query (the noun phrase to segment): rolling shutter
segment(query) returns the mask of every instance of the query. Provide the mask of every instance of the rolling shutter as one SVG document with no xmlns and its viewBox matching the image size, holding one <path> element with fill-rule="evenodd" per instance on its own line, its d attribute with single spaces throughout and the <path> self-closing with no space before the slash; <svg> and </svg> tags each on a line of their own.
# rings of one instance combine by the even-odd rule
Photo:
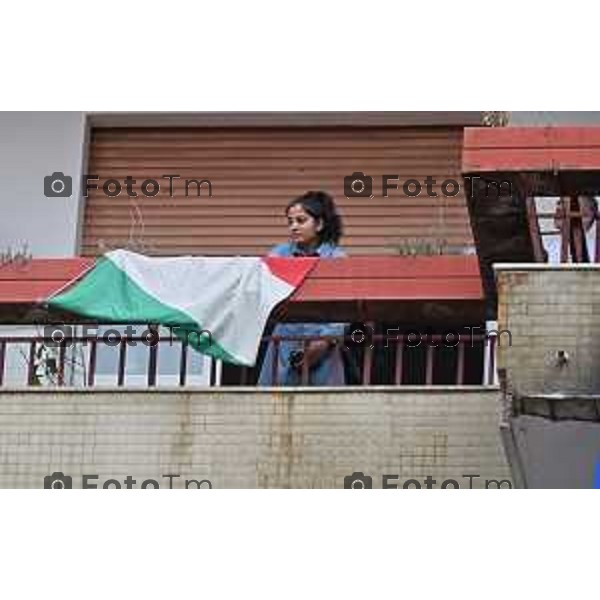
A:
<svg viewBox="0 0 600 600">
<path fill-rule="evenodd" d="M 323 189 L 333 194 L 344 218 L 345 234 L 341 244 L 351 255 L 396 254 L 409 251 L 410 247 L 444 243 L 451 248 L 473 245 L 460 175 L 463 129 L 458 126 L 434 127 L 254 127 L 224 128 L 196 127 L 97 127 L 92 129 L 87 173 L 98 175 L 100 189 L 104 179 L 119 179 L 123 188 L 119 197 L 107 197 L 101 189 L 91 191 L 85 205 L 80 254 L 92 257 L 112 248 L 127 246 L 153 255 L 263 255 L 274 245 L 288 239 L 284 209 L 288 201 L 309 189 Z M 345 198 L 344 178 L 357 170 L 373 177 L 373 198 Z M 425 186 L 419 197 L 406 197 L 400 184 L 409 179 L 424 181 L 428 175 L 436 180 L 437 199 L 428 197 Z M 381 198 L 381 175 L 399 175 L 400 190 L 391 190 L 389 198 Z M 441 195 L 441 182 L 449 178 L 459 181 L 462 190 L 455 198 Z M 146 179 L 158 180 L 162 190 L 154 197 L 142 197 L 139 185 Z M 184 190 L 184 179 L 211 180 L 212 198 L 208 194 L 208 185 L 202 185 L 200 197 L 196 196 L 197 185 L 190 185 L 188 198 Z M 124 181 L 128 175 L 137 180 L 132 189 L 138 193 L 138 198 L 128 198 Z M 168 181 L 162 175 L 180 175 L 173 181 L 174 195 L 170 198 Z"/>
</svg>

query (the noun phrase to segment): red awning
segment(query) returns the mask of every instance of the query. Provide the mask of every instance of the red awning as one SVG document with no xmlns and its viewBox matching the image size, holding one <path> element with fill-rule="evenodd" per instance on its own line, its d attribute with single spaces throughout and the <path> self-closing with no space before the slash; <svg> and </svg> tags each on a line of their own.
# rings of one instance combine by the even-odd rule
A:
<svg viewBox="0 0 600 600">
<path fill-rule="evenodd" d="M 466 174 L 487 172 L 530 171 L 546 172 L 567 171 L 589 171 L 600 170 L 600 127 L 515 127 L 487 128 L 466 128 L 464 132 L 463 166 L 461 171 Z"/>
<path fill-rule="evenodd" d="M 352 257 L 336 260 L 321 260 L 286 305 L 285 314 L 294 320 L 309 316 L 317 320 L 338 318 L 346 320 L 373 318 L 381 319 L 401 313 L 411 318 L 418 318 L 415 309 L 434 305 L 440 308 L 462 306 L 458 314 L 478 318 L 483 314 L 484 297 L 477 256 L 465 256 L 365 257 Z M 0 322 L 2 318 L 2 306 L 36 305 L 47 301 L 49 297 L 63 291 L 83 276 L 94 265 L 94 259 L 72 258 L 68 259 L 33 259 L 21 265 L 10 264 L 0 267 Z"/>
<path fill-rule="evenodd" d="M 78 258 L 34 259 L 23 262 L 11 262 L 0 266 L 0 304 L 37 304 L 45 301 L 50 297 L 61 291 L 83 276 L 94 264 L 94 259 L 76 257 Z"/>
<path fill-rule="evenodd" d="M 416 256 L 412 257 L 368 256 L 321 261 L 289 301 L 282 312 L 290 320 L 300 320 L 307 318 L 318 320 L 363 321 L 426 322 L 430 325 L 484 321 L 485 301 L 478 259 L 475 255 L 453 256 Z"/>
<path fill-rule="evenodd" d="M 466 256 L 356 257 L 337 260 L 324 260 L 319 263 L 293 297 L 292 302 L 325 301 L 367 301 L 386 300 L 391 301 L 420 300 L 483 300 L 483 294 L 477 257 L 473 255 Z"/>
</svg>

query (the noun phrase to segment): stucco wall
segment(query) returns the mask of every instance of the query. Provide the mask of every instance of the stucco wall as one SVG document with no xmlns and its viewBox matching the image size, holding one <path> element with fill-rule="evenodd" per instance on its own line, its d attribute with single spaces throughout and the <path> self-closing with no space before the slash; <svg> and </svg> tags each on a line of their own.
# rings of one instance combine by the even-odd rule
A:
<svg viewBox="0 0 600 600">
<path fill-rule="evenodd" d="M 445 479 L 456 479 L 461 488 L 470 486 L 464 474 L 481 476 L 472 480 L 474 487 L 485 487 L 485 480 L 510 478 L 498 435 L 498 390 L 493 388 L 418 388 L 355 390 L 301 390 L 272 393 L 252 388 L 188 391 L 109 391 L 3 390 L 0 394 L 0 488 L 41 488 L 44 476 L 59 470 L 73 477 L 73 487 L 81 487 L 82 474 L 98 474 L 97 484 L 112 478 L 122 481 L 130 474 L 140 487 L 142 480 L 153 478 L 164 488 L 170 484 L 163 474 L 180 474 L 173 487 L 183 487 L 183 479 L 210 480 L 214 488 L 343 488 L 344 477 L 358 470 L 373 477 L 373 487 L 382 487 L 382 474 L 398 475 L 389 483 L 401 486 L 408 479 L 424 480 L 430 474 L 439 489 Z"/>
<path fill-rule="evenodd" d="M 0 112 L 0 216 L 0 251 L 6 251 L 10 247 L 17 250 L 26 243 L 33 256 L 48 257 L 72 256 L 77 253 L 77 233 L 81 207 L 80 202 L 80 183 L 84 159 L 86 118 L 84 112 Z M 44 196 L 44 177 L 58 171 L 73 177 L 73 193 L 72 197 L 48 198 Z"/>
</svg>

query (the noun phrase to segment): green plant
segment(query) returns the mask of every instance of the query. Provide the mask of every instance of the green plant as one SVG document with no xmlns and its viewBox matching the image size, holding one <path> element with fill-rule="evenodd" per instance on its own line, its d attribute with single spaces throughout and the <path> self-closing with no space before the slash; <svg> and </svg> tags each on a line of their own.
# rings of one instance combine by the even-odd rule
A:
<svg viewBox="0 0 600 600">
<path fill-rule="evenodd" d="M 482 119 L 482 125 L 489 127 L 503 127 L 507 125 L 509 120 L 510 114 L 508 111 L 484 111 Z"/>
<path fill-rule="evenodd" d="M 429 256 L 445 254 L 448 247 L 447 239 L 407 238 L 396 242 L 393 246 L 401 256 L 419 256 L 424 255 Z"/>
<path fill-rule="evenodd" d="M 0 267 L 9 264 L 14 264 L 18 266 L 24 265 L 32 259 L 32 254 L 28 250 L 28 246 L 25 242 L 20 249 L 15 250 L 10 246 L 5 250 L 0 250 Z"/>
</svg>

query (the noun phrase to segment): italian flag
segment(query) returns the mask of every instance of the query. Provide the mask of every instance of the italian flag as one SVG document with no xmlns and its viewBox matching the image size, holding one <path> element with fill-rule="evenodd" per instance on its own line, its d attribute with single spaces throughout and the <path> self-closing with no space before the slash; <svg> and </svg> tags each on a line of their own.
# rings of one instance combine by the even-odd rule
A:
<svg viewBox="0 0 600 600">
<path fill-rule="evenodd" d="M 274 307 L 293 293 L 315 265 L 319 258 L 241 257 L 149 257 L 125 250 L 116 250 L 103 255 L 85 277 L 65 292 L 48 300 L 50 307 L 74 313 L 92 319 L 98 323 L 154 323 L 173 328 L 173 333 L 182 339 L 187 339 L 191 347 L 199 351 L 230 363 L 251 366 L 255 364 L 261 338 L 269 315 Z"/>
</svg>

